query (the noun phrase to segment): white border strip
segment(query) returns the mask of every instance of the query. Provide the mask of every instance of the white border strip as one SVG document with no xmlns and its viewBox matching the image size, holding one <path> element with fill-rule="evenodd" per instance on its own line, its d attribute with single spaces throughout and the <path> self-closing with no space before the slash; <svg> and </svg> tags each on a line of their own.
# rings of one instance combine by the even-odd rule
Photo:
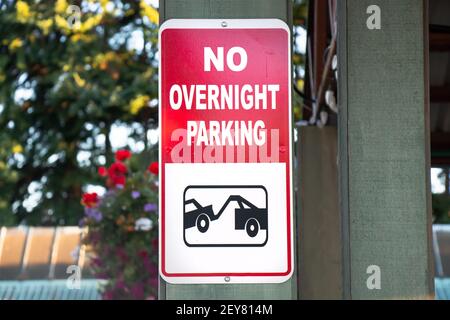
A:
<svg viewBox="0 0 450 320">
<path fill-rule="evenodd" d="M 290 29 L 286 23 L 279 19 L 169 19 L 160 26 L 158 39 L 159 41 L 159 50 L 160 48 L 160 37 L 163 31 L 167 29 L 283 29 L 290 34 Z"/>
</svg>

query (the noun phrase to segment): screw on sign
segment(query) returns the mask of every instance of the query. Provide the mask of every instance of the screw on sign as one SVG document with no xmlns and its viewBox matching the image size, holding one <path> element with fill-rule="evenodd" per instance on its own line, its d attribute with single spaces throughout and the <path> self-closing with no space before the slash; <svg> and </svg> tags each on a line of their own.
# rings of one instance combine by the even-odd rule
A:
<svg viewBox="0 0 450 320">
<path fill-rule="evenodd" d="M 290 279 L 293 269 L 292 197 L 292 139 L 290 77 L 290 31 L 285 23 L 277 19 L 221 20 L 175 20 L 167 20 L 161 27 L 159 36 L 160 52 L 160 135 L 161 139 L 160 158 L 160 274 L 169 283 L 279 283 Z"/>
</svg>

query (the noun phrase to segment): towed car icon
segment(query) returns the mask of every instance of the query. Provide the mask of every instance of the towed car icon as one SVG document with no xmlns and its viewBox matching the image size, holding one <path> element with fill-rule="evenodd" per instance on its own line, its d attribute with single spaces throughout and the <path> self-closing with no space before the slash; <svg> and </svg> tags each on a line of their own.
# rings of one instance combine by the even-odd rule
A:
<svg viewBox="0 0 450 320">
<path fill-rule="evenodd" d="M 187 229 L 196 226 L 201 233 L 205 233 L 209 228 L 209 222 L 215 220 L 214 213 L 211 205 L 203 207 L 194 199 L 189 200 L 185 201 L 185 206 L 192 204 L 195 208 L 195 209 L 185 213 L 184 216 L 184 229 Z"/>
</svg>

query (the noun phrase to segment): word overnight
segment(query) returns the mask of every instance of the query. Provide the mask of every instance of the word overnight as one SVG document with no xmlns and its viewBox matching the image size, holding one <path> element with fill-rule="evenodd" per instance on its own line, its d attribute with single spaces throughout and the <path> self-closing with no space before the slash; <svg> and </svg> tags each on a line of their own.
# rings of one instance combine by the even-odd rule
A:
<svg viewBox="0 0 450 320">
<path fill-rule="evenodd" d="M 178 110 L 181 108 L 188 110 L 237 110 L 241 109 L 246 110 L 265 110 L 270 109 L 275 110 L 277 107 L 276 102 L 277 94 L 280 90 L 280 86 L 275 84 L 253 85 L 248 84 L 240 85 L 205 85 L 201 84 L 193 85 L 181 85 L 175 84 L 171 86 L 169 97 L 170 107 L 174 110 Z"/>
</svg>

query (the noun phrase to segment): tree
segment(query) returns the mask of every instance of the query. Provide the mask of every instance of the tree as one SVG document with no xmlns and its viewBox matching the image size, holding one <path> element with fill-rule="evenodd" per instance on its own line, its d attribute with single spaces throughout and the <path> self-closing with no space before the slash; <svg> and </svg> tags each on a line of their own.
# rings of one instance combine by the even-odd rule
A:
<svg viewBox="0 0 450 320">
<path fill-rule="evenodd" d="M 438 177 L 442 183 L 445 187 L 445 194 L 450 195 L 450 169 L 448 168 L 443 168 L 441 172 L 442 173 L 439 173 Z"/>
<path fill-rule="evenodd" d="M 79 0 L 37 1 L 0 1 L 0 128 L 0 203 L 0 225 L 14 224 L 23 222 L 29 224 L 76 224 L 83 215 L 80 199 L 84 183 L 98 180 L 96 167 L 113 162 L 110 137 L 111 126 L 118 121 L 130 126 L 133 136 L 144 142 L 144 153 L 152 154 L 147 139 L 147 130 L 157 126 L 157 35 L 158 11 L 145 1 L 105 0 L 97 1 Z"/>
<path fill-rule="evenodd" d="M 293 34 L 294 38 L 293 47 L 293 54 L 292 58 L 294 75 L 294 86 L 296 94 L 295 93 L 293 102 L 294 119 L 295 121 L 302 120 L 303 113 L 302 108 L 305 108 L 304 97 L 308 95 L 304 91 L 306 60 L 306 32 L 308 21 L 308 7 L 309 1 L 305 0 L 294 0 L 293 7 Z M 297 93 L 301 92 L 303 98 Z"/>
</svg>

